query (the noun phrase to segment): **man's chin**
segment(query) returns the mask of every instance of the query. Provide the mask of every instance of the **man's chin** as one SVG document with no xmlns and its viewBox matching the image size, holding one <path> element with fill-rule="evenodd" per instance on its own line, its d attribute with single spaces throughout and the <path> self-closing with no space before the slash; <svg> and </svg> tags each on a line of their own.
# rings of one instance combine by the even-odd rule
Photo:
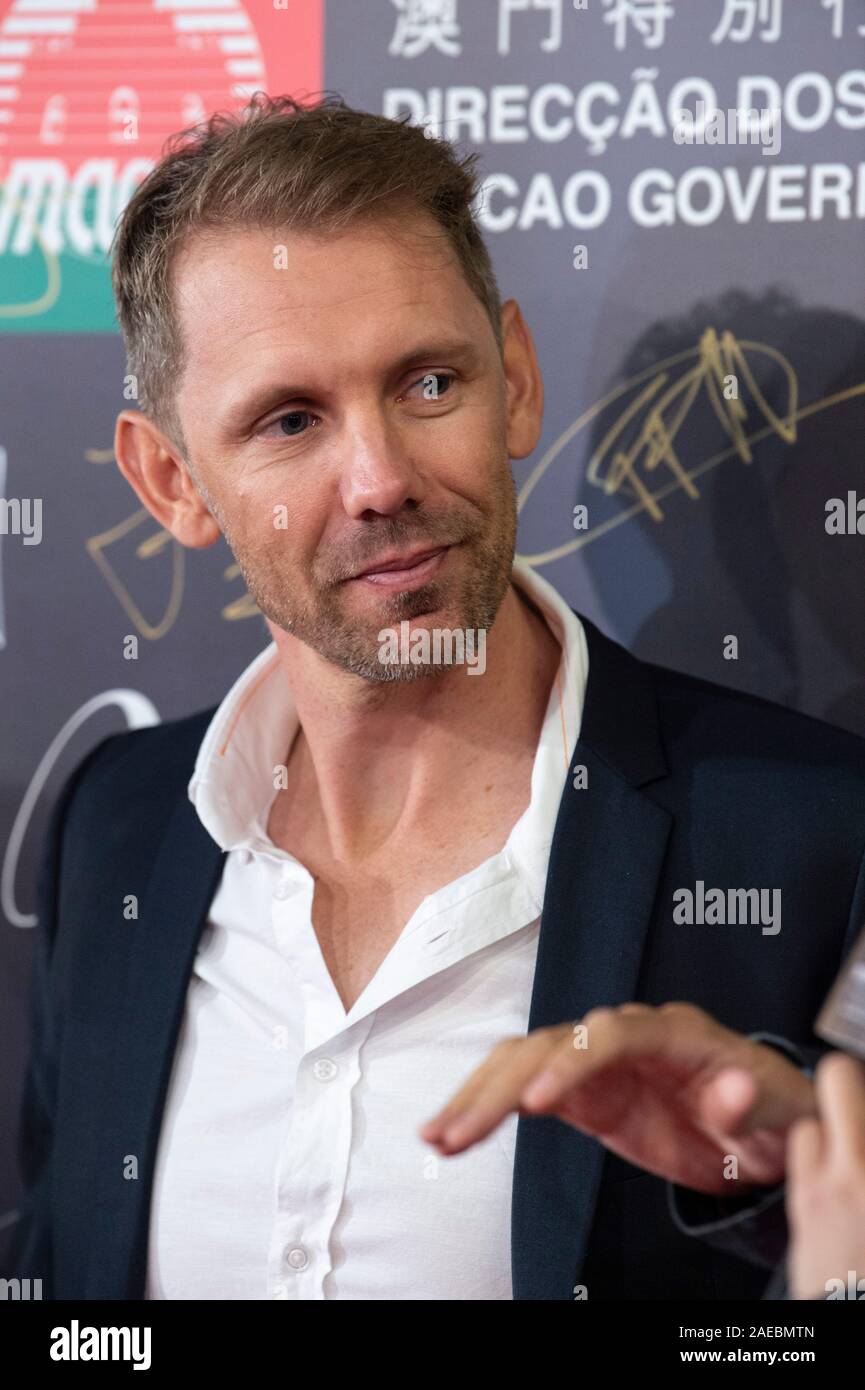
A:
<svg viewBox="0 0 865 1390">
<path fill-rule="evenodd" d="M 431 602 L 429 610 L 408 616 L 401 609 L 394 615 L 382 615 L 373 622 L 366 621 L 353 630 L 342 625 L 339 632 L 332 632 L 327 639 L 311 643 L 322 658 L 345 671 L 377 684 L 406 683 L 432 678 L 443 674 L 457 665 L 465 665 L 467 650 L 470 658 L 476 653 L 479 640 L 485 645 L 486 633 L 479 639 L 476 631 L 466 626 L 465 616 Z"/>
<path fill-rule="evenodd" d="M 382 660 L 380 652 L 381 645 L 374 637 L 371 643 L 361 649 L 356 643 L 342 647 L 314 647 L 318 655 L 332 666 L 348 674 L 363 680 L 372 685 L 405 684 L 427 679 L 441 674 L 444 668 L 431 662 L 426 664 L 419 663 Z"/>
</svg>

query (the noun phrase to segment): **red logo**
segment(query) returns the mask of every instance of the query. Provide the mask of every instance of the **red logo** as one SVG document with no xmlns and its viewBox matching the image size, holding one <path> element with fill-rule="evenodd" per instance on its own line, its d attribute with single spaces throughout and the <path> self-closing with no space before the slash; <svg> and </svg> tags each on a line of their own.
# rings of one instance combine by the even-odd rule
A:
<svg viewBox="0 0 865 1390">
<path fill-rule="evenodd" d="M 48 267 L 30 272 L 37 288 L 29 295 L 25 285 L 14 313 L 42 315 L 55 303 L 53 327 L 67 327 L 62 311 L 71 287 L 67 275 L 60 300 L 51 263 L 69 251 L 80 266 L 108 251 L 116 221 L 133 192 L 159 158 L 167 136 L 202 121 L 217 110 L 240 111 L 255 90 L 309 100 L 322 88 L 323 0 L 184 0 L 0 0 L 0 258 L 12 255 L 23 287 L 25 259 Z M 92 328 L 99 326 L 99 311 L 94 303 Z M 88 299 L 89 289 L 83 286 L 79 298 Z"/>
</svg>

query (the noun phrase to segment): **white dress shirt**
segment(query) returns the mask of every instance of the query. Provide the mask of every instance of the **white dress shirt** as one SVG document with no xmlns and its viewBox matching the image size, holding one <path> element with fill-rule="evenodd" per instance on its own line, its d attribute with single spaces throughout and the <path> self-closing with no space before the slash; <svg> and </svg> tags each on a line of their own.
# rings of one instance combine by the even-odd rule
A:
<svg viewBox="0 0 865 1390">
<path fill-rule="evenodd" d="M 455 1157 L 441 1159 L 416 1134 L 503 1037 L 526 1033 L 550 845 L 581 717 L 588 666 L 585 635 L 579 620 L 549 583 L 518 560 L 512 576 L 542 611 L 563 649 L 533 764 L 530 802 L 499 852 L 424 898 L 355 1004 L 346 1012 L 325 966 L 311 920 L 314 882 L 305 866 L 266 837 L 275 766 L 283 762 L 299 723 L 273 642 L 252 662 L 222 701 L 202 742 L 188 793 L 207 831 L 228 854 L 195 959 L 163 1117 L 154 1178 L 145 1298 L 153 1299 L 511 1299 L 510 1209 L 517 1116 L 512 1114 L 488 1139 Z"/>
</svg>

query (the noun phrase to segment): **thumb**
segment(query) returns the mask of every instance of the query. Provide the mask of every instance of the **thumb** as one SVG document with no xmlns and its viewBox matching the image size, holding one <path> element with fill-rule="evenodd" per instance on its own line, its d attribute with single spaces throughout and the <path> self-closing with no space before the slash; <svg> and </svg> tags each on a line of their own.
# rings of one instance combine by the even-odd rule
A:
<svg viewBox="0 0 865 1390">
<path fill-rule="evenodd" d="M 718 1073 L 706 1086 L 701 1097 L 700 1107 L 703 1120 L 709 1128 L 717 1133 L 734 1136 L 755 1128 L 753 1111 L 758 1097 L 758 1083 L 747 1069 L 739 1067 L 727 1067 Z"/>
<path fill-rule="evenodd" d="M 701 1099 L 701 1109 L 705 1122 L 725 1134 L 742 1137 L 759 1130 L 786 1131 L 798 1118 L 815 1114 L 813 1085 L 797 1067 L 784 1065 L 783 1075 L 773 1076 L 771 1085 L 744 1067 L 732 1066 L 723 1068 L 707 1086 Z"/>
</svg>

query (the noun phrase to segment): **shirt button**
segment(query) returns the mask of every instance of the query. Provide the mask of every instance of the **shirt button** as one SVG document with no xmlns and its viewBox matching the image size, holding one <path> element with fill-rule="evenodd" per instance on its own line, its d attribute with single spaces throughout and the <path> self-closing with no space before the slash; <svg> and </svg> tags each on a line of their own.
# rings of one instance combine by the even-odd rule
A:
<svg viewBox="0 0 865 1390">
<path fill-rule="evenodd" d="M 279 883 L 274 891 L 274 897 L 280 901 L 285 900 L 290 896 L 293 891 L 293 885 L 289 882 L 284 880 Z"/>
<path fill-rule="evenodd" d="M 313 1072 L 317 1079 L 324 1082 L 331 1080 L 337 1073 L 338 1067 L 330 1058 L 321 1058 L 316 1060 L 313 1066 Z"/>
<path fill-rule="evenodd" d="M 239 863 L 246 865 L 252 860 L 252 854 L 250 850 L 245 848 L 239 850 L 237 855 Z"/>
<path fill-rule="evenodd" d="M 301 1246 L 296 1246 L 289 1249 L 285 1252 L 285 1262 L 288 1267 L 295 1271 L 299 1271 L 305 1268 L 309 1262 L 309 1255 L 305 1248 Z"/>
</svg>

